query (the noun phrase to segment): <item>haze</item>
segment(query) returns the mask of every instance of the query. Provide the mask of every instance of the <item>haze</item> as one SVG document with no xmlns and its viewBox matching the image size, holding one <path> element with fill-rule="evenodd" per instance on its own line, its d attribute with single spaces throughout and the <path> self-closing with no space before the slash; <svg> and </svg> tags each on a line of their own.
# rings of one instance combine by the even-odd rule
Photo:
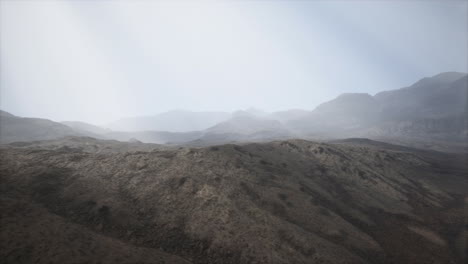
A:
<svg viewBox="0 0 468 264">
<path fill-rule="evenodd" d="M 16 115 L 40 117 L 55 120 L 77 120 L 102 124 L 127 116 L 150 115 L 174 109 L 187 109 L 197 111 L 232 111 L 253 106 L 268 111 L 274 111 L 295 108 L 310 109 L 345 92 L 373 93 L 408 86 L 418 79 L 449 71 L 467 72 L 467 1 L 330 1 L 199 1 L 195 3 L 186 1 L 1 1 L 0 16 L 0 108 Z"/>
<path fill-rule="evenodd" d="M 468 149 L 468 1 L 432 0 L 369 1 L 273 0 L 228 1 L 184 0 L 18 1 L 0 0 L 0 263 L 202 264 L 309 264 L 381 264 L 467 264 Z"/>
</svg>

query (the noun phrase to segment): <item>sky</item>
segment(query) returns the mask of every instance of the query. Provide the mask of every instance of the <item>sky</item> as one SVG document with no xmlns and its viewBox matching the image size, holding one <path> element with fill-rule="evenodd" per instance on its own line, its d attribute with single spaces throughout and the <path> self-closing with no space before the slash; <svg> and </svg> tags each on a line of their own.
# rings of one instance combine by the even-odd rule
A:
<svg viewBox="0 0 468 264">
<path fill-rule="evenodd" d="M 0 109 L 22 116 L 47 118 L 57 121 L 76 120 L 99 124 L 105 124 L 122 117 L 152 115 L 174 109 L 183 109 L 197 111 L 232 111 L 253 107 L 267 111 L 294 109 L 312 110 L 319 104 L 347 92 L 374 93 L 408 86 L 422 78 L 448 71 L 468 72 L 468 1 L 382 1 L 283 1 L 277 0 L 219 1 L 90 1 L 0 0 Z"/>
</svg>

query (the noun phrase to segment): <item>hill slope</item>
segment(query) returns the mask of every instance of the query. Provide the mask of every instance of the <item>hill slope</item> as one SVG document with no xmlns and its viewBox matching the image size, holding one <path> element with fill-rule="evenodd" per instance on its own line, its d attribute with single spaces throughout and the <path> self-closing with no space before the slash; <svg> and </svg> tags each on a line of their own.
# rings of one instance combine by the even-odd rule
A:
<svg viewBox="0 0 468 264">
<path fill-rule="evenodd" d="M 299 140 L 291 140 L 259 144 L 212 146 L 214 147 L 106 153 L 81 150 L 77 147 L 53 149 L 41 146 L 21 147 L 10 146 L 1 150 L 0 174 L 2 183 L 1 202 L 1 233 L 9 242 L 1 247 L 0 255 L 2 259 L 20 255 L 44 263 L 54 254 L 75 258 L 112 263 L 129 263 L 125 259 L 109 260 L 100 252 L 125 252 L 126 257 L 146 263 L 155 263 L 143 257 L 139 248 L 146 248 L 148 256 L 181 257 L 192 263 L 429 263 L 463 263 L 464 219 L 463 198 L 468 188 L 465 156 L 415 150 L 366 142 L 341 142 L 337 144 L 322 144 Z M 44 228 L 39 237 L 24 230 L 36 230 L 32 217 L 42 219 L 57 219 L 39 221 Z M 58 246 L 51 230 L 53 225 L 62 240 Z M 66 235 L 78 228 L 83 228 L 83 236 Z M 94 252 L 87 246 L 90 240 L 101 249 Z M 82 248 L 80 252 L 69 251 L 72 248 Z M 27 250 L 18 253 L 17 247 Z"/>
</svg>

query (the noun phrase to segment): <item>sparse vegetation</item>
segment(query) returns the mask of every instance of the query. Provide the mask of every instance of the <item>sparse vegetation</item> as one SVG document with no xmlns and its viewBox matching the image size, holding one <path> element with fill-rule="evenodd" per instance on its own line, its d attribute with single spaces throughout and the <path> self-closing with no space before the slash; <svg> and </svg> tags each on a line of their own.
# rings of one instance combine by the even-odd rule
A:
<svg viewBox="0 0 468 264">
<path fill-rule="evenodd" d="M 230 145 L 205 148 L 159 150 L 131 142 L 131 151 L 121 152 L 122 146 L 95 141 L 96 148 L 87 148 L 83 142 L 75 139 L 71 148 L 56 148 L 55 142 L 45 142 L 28 145 L 15 144 L 1 150 L 1 243 L 0 257 L 7 263 L 60 262 L 64 259 L 73 259 L 79 262 L 124 263 L 389 263 L 455 263 L 460 260 L 459 252 L 450 248 L 458 243 L 463 224 L 463 192 L 468 186 L 466 175 L 467 168 L 447 161 L 457 157 L 453 155 L 404 149 L 387 149 L 384 157 L 378 149 L 365 146 L 358 148 L 351 144 L 321 144 L 300 140 L 274 142 L 262 144 Z"/>
</svg>

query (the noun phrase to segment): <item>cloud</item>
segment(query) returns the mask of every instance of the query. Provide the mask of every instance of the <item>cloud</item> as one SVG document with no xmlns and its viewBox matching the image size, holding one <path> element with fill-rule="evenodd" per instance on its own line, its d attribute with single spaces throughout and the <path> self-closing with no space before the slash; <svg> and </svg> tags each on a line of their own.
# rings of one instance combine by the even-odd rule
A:
<svg viewBox="0 0 468 264">
<path fill-rule="evenodd" d="M 466 2 L 453 2 L 446 4 L 417 1 L 412 2 L 306 1 L 249 1 L 245 2 L 223 1 L 40 1 L 1 1 L 0 15 L 0 93 L 0 107 L 19 115 L 44 117 L 56 120 L 74 119 L 97 123 L 104 123 L 123 116 L 148 115 L 172 109 L 215 110 L 231 111 L 252 106 L 269 110 L 292 108 L 309 109 L 344 92 L 374 92 L 405 86 L 419 78 L 443 71 L 467 71 L 466 59 L 467 25 Z"/>
</svg>

